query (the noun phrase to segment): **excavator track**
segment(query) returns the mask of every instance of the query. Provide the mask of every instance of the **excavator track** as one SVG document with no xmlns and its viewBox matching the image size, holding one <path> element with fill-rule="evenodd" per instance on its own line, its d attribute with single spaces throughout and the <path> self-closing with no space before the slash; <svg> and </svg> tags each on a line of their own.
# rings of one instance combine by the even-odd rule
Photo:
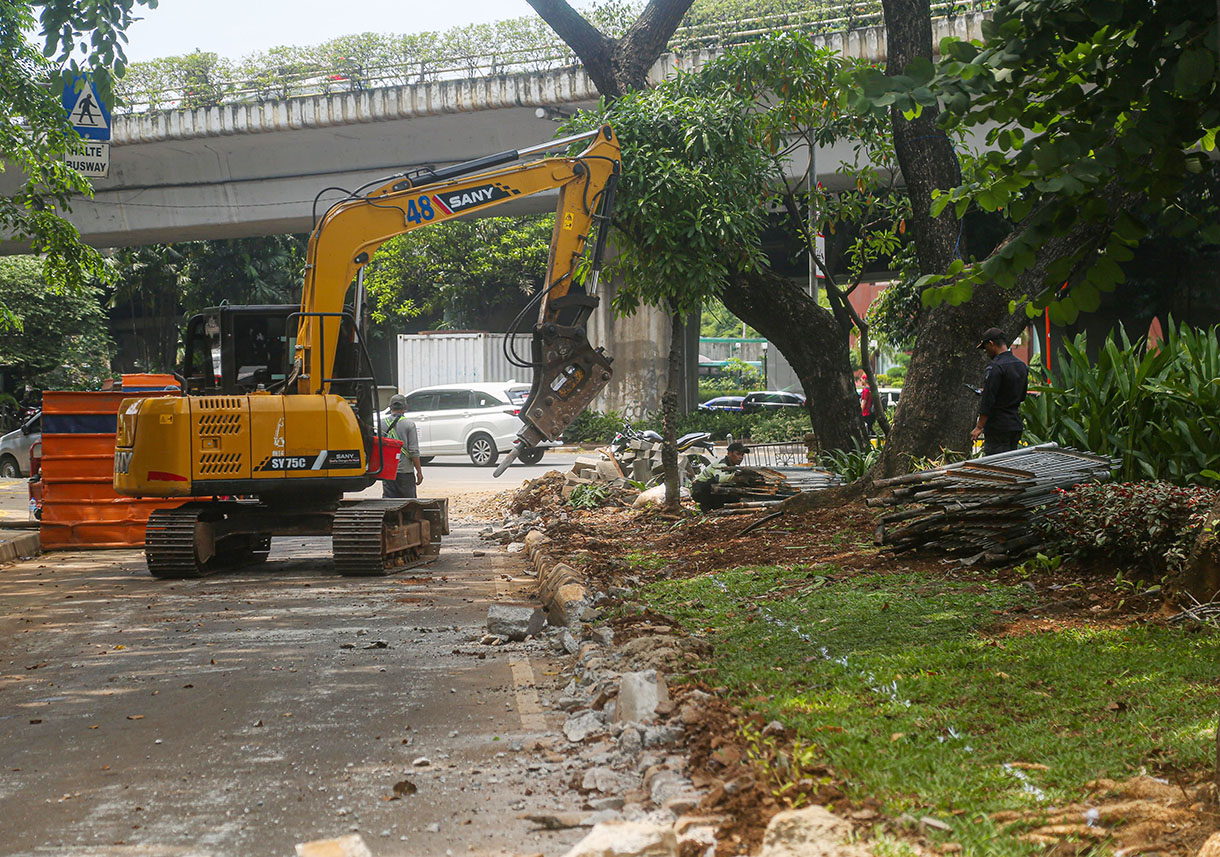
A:
<svg viewBox="0 0 1220 857">
<path fill-rule="evenodd" d="M 198 578 L 224 570 L 265 560 L 270 551 L 270 535 L 263 533 L 234 533 L 218 539 L 211 528 L 225 517 L 208 506 L 196 504 L 186 504 L 178 508 L 155 510 L 149 518 L 145 538 L 145 553 L 148 569 L 154 577 L 165 579 Z"/>
<path fill-rule="evenodd" d="M 439 554 L 439 536 L 448 530 L 444 500 L 375 499 L 342 505 L 336 512 L 332 532 L 335 569 L 343 576 L 382 576 L 431 562 Z"/>
<path fill-rule="evenodd" d="M 310 522 L 257 504 L 211 503 L 188 503 L 176 508 L 155 510 L 149 518 L 145 539 L 146 566 L 154 577 L 166 579 L 197 578 L 266 560 L 273 533 L 332 536 L 335 569 L 346 576 L 381 576 L 424 564 L 439 556 L 440 537 L 448 532 L 447 501 L 443 499 L 375 499 L 340 503 L 337 508 L 316 513 Z"/>
</svg>

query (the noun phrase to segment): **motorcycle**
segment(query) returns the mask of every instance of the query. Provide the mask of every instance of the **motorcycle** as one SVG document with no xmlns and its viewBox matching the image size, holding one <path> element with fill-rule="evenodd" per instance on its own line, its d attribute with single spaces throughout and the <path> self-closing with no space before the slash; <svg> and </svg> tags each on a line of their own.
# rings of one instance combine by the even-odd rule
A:
<svg viewBox="0 0 1220 857">
<path fill-rule="evenodd" d="M 654 483 L 663 478 L 663 467 L 661 463 L 661 453 L 664 438 L 656 430 L 637 430 L 626 420 L 623 426 L 615 435 L 609 447 L 610 451 L 626 472 L 630 472 L 634 479 L 650 483 Z M 691 480 L 712 463 L 714 455 L 714 445 L 709 432 L 689 432 L 676 440 L 678 456 L 679 471 L 685 482 Z"/>
</svg>

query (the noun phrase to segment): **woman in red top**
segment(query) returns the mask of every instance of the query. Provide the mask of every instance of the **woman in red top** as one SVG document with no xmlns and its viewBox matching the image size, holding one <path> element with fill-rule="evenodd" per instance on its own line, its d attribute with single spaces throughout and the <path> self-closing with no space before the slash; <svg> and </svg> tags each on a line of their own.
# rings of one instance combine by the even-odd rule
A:
<svg viewBox="0 0 1220 857">
<path fill-rule="evenodd" d="M 873 411 L 872 396 L 871 389 L 866 380 L 861 392 L 861 401 L 862 415 L 866 425 L 866 431 L 869 436 L 873 435 L 876 417 Z"/>
</svg>

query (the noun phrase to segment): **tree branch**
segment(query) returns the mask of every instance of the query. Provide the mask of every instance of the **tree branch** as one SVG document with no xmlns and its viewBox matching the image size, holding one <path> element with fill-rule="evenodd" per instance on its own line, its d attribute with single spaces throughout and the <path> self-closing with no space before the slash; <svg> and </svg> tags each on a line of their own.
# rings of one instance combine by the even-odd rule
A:
<svg viewBox="0 0 1220 857">
<path fill-rule="evenodd" d="M 564 0 L 526 0 L 534 10 L 579 57 L 598 91 L 609 98 L 620 95 L 614 73 L 616 42 L 600 32 Z"/>
<path fill-rule="evenodd" d="M 615 58 L 620 69 L 630 79 L 646 77 L 649 67 L 666 48 L 669 39 L 692 4 L 694 0 L 651 0 L 635 23 L 618 44 Z"/>
<path fill-rule="evenodd" d="M 814 260 L 815 266 L 822 271 L 828 295 L 836 306 L 836 318 L 846 317 L 850 322 L 844 326 L 846 334 L 852 325 L 857 329 L 862 368 L 870 389 L 874 410 L 879 402 L 879 392 L 869 356 L 869 327 L 851 304 L 848 295 L 860 284 L 858 279 L 846 293 L 839 287 L 832 273 L 817 256 L 814 243 L 806 222 L 801 217 L 793 194 L 790 189 L 784 196 L 786 212 L 801 236 L 807 251 Z M 888 435 L 890 430 L 887 418 L 883 409 L 877 415 L 883 434 Z"/>
</svg>

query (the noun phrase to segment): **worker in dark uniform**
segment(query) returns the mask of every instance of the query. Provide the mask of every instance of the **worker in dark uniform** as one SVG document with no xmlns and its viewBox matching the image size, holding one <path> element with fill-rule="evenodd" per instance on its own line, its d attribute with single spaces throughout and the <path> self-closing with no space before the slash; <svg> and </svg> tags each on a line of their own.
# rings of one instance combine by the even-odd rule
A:
<svg viewBox="0 0 1220 857">
<path fill-rule="evenodd" d="M 704 468 L 694 480 L 691 487 L 691 496 L 698 504 L 702 512 L 706 512 L 719 508 L 736 499 L 730 492 L 716 493 L 712 490 L 713 486 L 727 486 L 732 480 L 736 470 L 741 464 L 749 450 L 743 443 L 735 441 L 729 444 L 724 458 Z"/>
<path fill-rule="evenodd" d="M 997 327 L 986 331 L 977 347 L 986 351 L 991 360 L 986 369 L 976 425 L 969 435 L 972 443 L 984 435 L 984 456 L 1011 451 L 1018 447 L 1023 428 L 1020 406 L 1026 397 L 1028 382 L 1028 366 L 1011 352 L 1007 335 Z"/>
</svg>

